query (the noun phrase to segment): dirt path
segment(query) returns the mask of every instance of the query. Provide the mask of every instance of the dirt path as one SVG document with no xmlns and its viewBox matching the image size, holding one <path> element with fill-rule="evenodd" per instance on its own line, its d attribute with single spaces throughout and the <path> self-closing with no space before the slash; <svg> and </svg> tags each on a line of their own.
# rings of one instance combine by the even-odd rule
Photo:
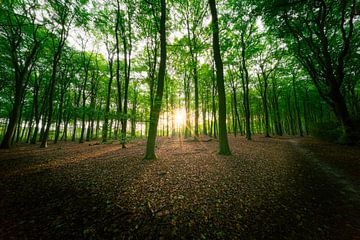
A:
<svg viewBox="0 0 360 240">
<path fill-rule="evenodd" d="M 317 169 L 330 177 L 334 181 L 336 185 L 338 185 L 337 191 L 342 194 L 347 196 L 348 198 L 347 200 L 356 202 L 356 200 L 359 205 L 360 201 L 360 186 L 354 184 L 349 178 L 342 170 L 330 165 L 324 161 L 318 158 L 312 151 L 308 149 L 300 143 L 300 139 L 290 139 L 289 141 L 292 143 L 296 151 L 308 161 L 312 163 Z"/>
<path fill-rule="evenodd" d="M 324 161 L 315 149 L 325 144 L 316 141 L 312 142 L 286 138 L 265 138 L 257 136 L 250 142 L 238 137 L 229 137 L 233 155 L 226 157 L 217 155 L 217 141 L 200 142 L 184 141 L 177 139 L 161 138 L 157 145 L 159 160 L 147 162 L 142 160 L 146 144 L 142 141 L 133 142 L 124 150 L 117 144 L 88 146 L 74 143 L 63 143 L 49 146 L 46 150 L 24 145 L 14 151 L 0 151 L 0 239 L 222 239 L 360 239 L 358 192 L 355 175 L 339 169 Z M 357 150 L 345 149 L 353 156 L 357 156 Z M 350 158 L 349 163 L 357 160 Z M 338 149 L 342 155 L 344 149 Z"/>
</svg>

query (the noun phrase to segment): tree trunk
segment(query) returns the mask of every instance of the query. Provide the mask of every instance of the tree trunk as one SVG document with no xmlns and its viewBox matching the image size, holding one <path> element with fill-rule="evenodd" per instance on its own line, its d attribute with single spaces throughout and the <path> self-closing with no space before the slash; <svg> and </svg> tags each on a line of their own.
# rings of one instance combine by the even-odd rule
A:
<svg viewBox="0 0 360 240">
<path fill-rule="evenodd" d="M 295 130 L 293 117 L 292 110 L 291 106 L 290 99 L 291 98 L 289 94 L 287 96 L 287 104 L 288 116 L 289 126 L 291 134 L 291 135 L 295 135 Z"/>
<path fill-rule="evenodd" d="M 223 69 L 223 65 L 221 57 L 219 39 L 219 34 L 218 19 L 216 5 L 215 0 L 209 0 L 209 4 L 211 12 L 212 18 L 213 45 L 213 49 L 214 59 L 216 67 L 217 85 L 218 90 L 219 112 L 219 154 L 224 155 L 230 155 L 231 153 L 228 142 L 226 124 L 226 100 L 224 82 Z"/>
<path fill-rule="evenodd" d="M 166 50 L 166 0 L 161 0 L 161 6 L 160 29 L 160 48 L 161 46 L 160 53 L 160 62 L 158 78 L 158 83 L 156 95 L 154 104 L 150 114 L 150 123 L 149 132 L 146 149 L 145 159 L 156 159 L 155 148 L 155 144 L 157 132 L 158 121 L 162 103 L 165 76 L 166 72 L 166 55 L 167 57 Z"/>
<path fill-rule="evenodd" d="M 58 115 L 58 119 L 56 125 L 55 135 L 54 139 L 54 143 L 57 143 L 60 133 L 60 127 L 63 116 L 63 102 L 64 98 L 65 90 L 62 89 L 60 95 L 59 104 Z"/>
<path fill-rule="evenodd" d="M 293 74 L 292 81 L 294 96 L 294 104 L 296 113 L 297 121 L 300 135 L 302 138 L 303 134 L 302 123 L 301 121 L 300 110 L 298 102 L 296 89 L 295 82 L 295 74 Z"/>
<path fill-rule="evenodd" d="M 310 118 L 310 108 L 308 107 L 309 105 L 308 93 L 308 89 L 306 87 L 305 90 L 305 97 L 303 97 L 303 101 L 304 115 L 305 125 L 306 135 L 309 135 L 309 130 L 310 126 L 309 126 L 311 121 Z"/>
<path fill-rule="evenodd" d="M 277 135 L 282 136 L 283 134 L 283 129 L 282 129 L 280 113 L 278 99 L 277 88 L 276 83 L 274 78 L 272 78 L 272 91 L 273 95 L 272 102 L 274 110 L 274 117 L 275 131 Z"/>
<path fill-rule="evenodd" d="M 16 136 L 16 143 L 18 143 L 20 139 L 22 118 L 23 113 L 24 99 L 22 99 L 21 104 L 20 113 L 17 125 Z M 12 145 L 13 143 L 15 138 L 15 134 L 12 141 Z"/>
<path fill-rule="evenodd" d="M 16 78 L 15 92 L 15 96 L 14 101 L 13 108 L 10 115 L 9 121 L 6 132 L 3 138 L 0 148 L 4 149 L 8 149 L 11 148 L 12 144 L 12 139 L 14 135 L 17 124 L 18 123 L 21 110 L 21 106 L 23 90 L 23 79 L 17 79 Z M 20 78 L 20 76 L 17 76 L 17 78 Z"/>
<path fill-rule="evenodd" d="M 98 139 L 99 135 L 100 123 L 100 114 L 98 113 L 96 121 L 96 126 L 95 135 L 95 139 Z"/>
<path fill-rule="evenodd" d="M 341 124 L 343 132 L 342 138 L 338 140 L 342 143 L 349 144 L 355 144 L 358 139 L 354 130 L 355 128 L 354 124 L 350 116 L 344 97 L 341 93 L 339 88 L 333 88 L 330 94 L 331 94 L 332 100 L 333 100 L 333 104 L 332 108 L 337 118 Z"/>
<path fill-rule="evenodd" d="M 104 123 L 102 129 L 102 141 L 103 143 L 107 142 L 108 130 L 109 113 L 110 109 L 111 90 L 112 83 L 113 77 L 113 62 L 110 58 L 109 63 L 109 68 L 110 76 L 107 88 L 107 93 L 105 109 Z"/>
<path fill-rule="evenodd" d="M 19 45 L 17 38 L 13 36 L 9 37 L 10 41 L 11 57 L 11 61 L 14 69 L 15 75 L 15 92 L 14 103 L 10 114 L 9 121 L 6 132 L 1 143 L 0 148 L 3 149 L 9 149 L 12 145 L 12 141 L 19 118 L 21 110 L 21 104 L 22 100 L 25 90 L 25 81 L 29 76 L 31 71 L 32 65 L 36 57 L 37 52 L 40 47 L 40 43 L 36 39 L 36 32 L 32 35 L 35 36 L 34 44 L 30 51 L 26 55 L 23 65 L 18 58 L 17 49 Z"/>
<path fill-rule="evenodd" d="M 131 22 L 130 11 L 127 12 L 128 16 L 128 34 L 126 34 L 125 20 L 121 26 L 122 32 L 123 45 L 124 57 L 124 74 L 125 78 L 124 95 L 124 101 L 122 118 L 121 131 L 121 140 L 122 148 L 126 148 L 125 144 L 126 144 L 127 125 L 128 119 L 128 92 L 130 80 L 131 66 L 131 60 L 132 42 L 131 33 L 132 35 Z M 128 36 L 128 39 L 125 37 Z"/>
<path fill-rule="evenodd" d="M 202 109 L 203 125 L 203 131 L 202 131 L 204 135 L 207 135 L 208 134 L 207 127 L 206 117 L 207 111 L 206 113 L 207 105 L 207 99 L 204 99 L 204 96 L 202 96 L 203 100 L 202 98 Z"/>
<path fill-rule="evenodd" d="M 270 129 L 269 123 L 269 119 L 268 102 L 267 96 L 268 82 L 268 77 L 263 74 L 264 84 L 263 102 L 264 111 L 265 115 L 265 137 L 270 137 L 269 132 L 269 127 Z"/>
<path fill-rule="evenodd" d="M 47 143 L 49 135 L 50 128 L 52 120 L 53 113 L 54 97 L 55 91 L 57 70 L 58 66 L 61 56 L 63 48 L 65 44 L 66 37 L 65 30 L 65 26 L 62 26 L 61 37 L 60 42 L 59 42 L 54 54 L 52 66 L 52 74 L 50 80 L 49 102 L 48 111 L 47 123 L 46 128 L 42 137 L 42 141 L 40 147 L 45 148 L 47 147 Z"/>
<path fill-rule="evenodd" d="M 247 69 L 246 65 L 246 61 L 245 57 L 246 47 L 244 39 L 244 33 L 242 33 L 241 36 L 241 41 L 242 45 L 241 56 L 242 59 L 241 64 L 241 74 L 243 93 L 243 100 L 245 116 L 245 130 L 246 138 L 251 141 L 251 134 L 252 136 L 251 129 L 251 122 L 249 98 L 249 78 Z"/>
<path fill-rule="evenodd" d="M 217 126 L 216 109 L 216 104 L 215 100 L 216 92 L 215 72 L 214 68 L 213 70 L 212 79 L 212 114 L 211 129 L 210 133 L 211 131 L 213 134 L 214 138 L 217 138 Z"/>
<path fill-rule="evenodd" d="M 84 143 L 84 136 L 86 125 L 85 123 L 86 119 L 86 97 L 85 93 L 87 81 L 87 72 L 86 70 L 84 84 L 82 92 L 82 123 L 81 132 L 79 140 L 79 143 Z"/>
<path fill-rule="evenodd" d="M 61 140 L 66 141 L 67 141 L 68 129 L 68 127 L 70 119 L 70 113 L 67 113 L 64 125 L 63 133 L 61 137 Z"/>
<path fill-rule="evenodd" d="M 39 78 L 37 76 L 36 71 L 34 71 L 35 82 L 34 84 L 33 103 L 35 122 L 35 128 L 32 137 L 30 141 L 31 144 L 35 144 L 37 140 L 37 136 L 39 128 L 39 124 L 41 115 L 39 112 L 39 97 L 40 83 L 41 83 Z M 44 105 L 43 103 L 42 109 L 44 109 Z M 45 104 L 45 100 L 43 101 Z M 47 98 L 43 98 L 45 99 Z"/>
<path fill-rule="evenodd" d="M 232 128 L 234 136 L 236 137 L 237 133 L 237 128 L 236 119 L 234 107 L 234 101 L 233 97 L 230 99 L 231 103 L 231 107 L 230 105 L 231 112 L 231 116 Z"/>
</svg>

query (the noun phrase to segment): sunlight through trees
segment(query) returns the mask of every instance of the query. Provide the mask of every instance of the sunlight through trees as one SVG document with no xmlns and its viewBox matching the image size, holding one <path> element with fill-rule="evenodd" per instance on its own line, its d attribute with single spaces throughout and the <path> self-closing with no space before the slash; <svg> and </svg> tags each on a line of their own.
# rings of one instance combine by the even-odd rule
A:
<svg viewBox="0 0 360 240">
<path fill-rule="evenodd" d="M 70 141 L 84 142 L 97 141 L 104 143 L 118 141 L 124 149 L 128 142 L 140 137 L 148 138 L 146 158 L 155 158 L 156 136 L 180 136 L 197 141 L 203 136 L 219 139 L 219 153 L 230 154 L 226 135 L 244 136 L 251 141 L 253 134 L 262 134 L 267 137 L 286 135 L 312 135 L 339 142 L 353 144 L 359 140 L 360 99 L 359 70 L 359 7 L 357 1 L 338 1 L 332 0 L 310 1 L 247 0 L 243 1 L 187 0 L 116 0 L 56 1 L 22 0 L 18 1 L 3 1 L 0 7 L 0 119 L 1 148 L 10 148 L 20 142 L 36 144 L 46 148 L 49 142 Z"/>
</svg>

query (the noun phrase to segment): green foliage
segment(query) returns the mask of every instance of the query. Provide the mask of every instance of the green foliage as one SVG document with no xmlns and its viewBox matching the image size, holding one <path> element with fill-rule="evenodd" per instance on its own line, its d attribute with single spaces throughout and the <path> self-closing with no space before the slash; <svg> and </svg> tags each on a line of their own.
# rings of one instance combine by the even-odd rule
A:
<svg viewBox="0 0 360 240">
<path fill-rule="evenodd" d="M 316 124 L 314 124 L 311 130 L 311 135 L 313 135 L 313 136 L 326 141 L 337 142 L 341 138 L 342 134 L 342 129 L 339 123 L 337 122 L 332 121 L 330 122 L 324 122 Z"/>
<path fill-rule="evenodd" d="M 78 0 L 44 1 L 21 0 L 17 1 L 2 1 L 0 11 L 0 121 L 8 119 L 13 109 L 16 95 L 21 99 L 18 124 L 31 120 L 34 128 L 37 116 L 42 120 L 47 118 L 49 101 L 54 101 L 54 118 L 50 124 L 64 126 L 68 124 L 68 133 L 77 122 L 77 129 L 84 112 L 87 127 L 92 121 L 99 122 L 100 136 L 106 115 L 106 103 L 109 99 L 109 122 L 113 121 L 113 128 L 108 131 L 115 134 L 119 119 L 126 118 L 142 126 L 144 134 L 146 128 L 144 123 L 149 122 L 150 112 L 158 85 L 158 77 L 160 54 L 159 28 L 160 16 L 160 1 L 125 0 L 113 1 Z M 327 123 L 322 127 L 323 122 L 329 121 L 330 111 L 336 113 L 335 98 L 330 95 L 338 90 L 345 103 L 340 109 L 346 108 L 352 120 L 360 117 L 360 54 L 358 50 L 360 41 L 358 16 L 354 17 L 353 2 L 329 0 L 319 1 L 307 0 L 301 1 L 279 0 L 242 0 L 218 1 L 221 56 L 224 66 L 227 124 L 231 132 L 239 131 L 243 134 L 244 124 L 248 120 L 253 133 L 263 133 L 266 107 L 269 115 L 270 134 L 299 134 L 301 128 L 310 133 L 331 140 L 338 139 L 341 134 L 341 123 Z M 178 108 L 186 108 L 191 132 L 195 126 L 193 112 L 200 112 L 199 121 L 200 132 L 206 128 L 215 136 L 218 122 L 218 105 L 212 44 L 211 19 L 207 0 L 189 0 L 185 1 L 171 0 L 167 5 L 166 31 L 168 56 L 161 117 L 165 118 L 162 128 L 173 128 L 172 117 Z M 54 94 L 53 99 L 48 99 L 55 58 L 60 47 L 62 49 L 56 69 Z M 124 102 L 126 75 L 123 70 L 130 65 L 130 71 L 127 102 L 129 111 L 125 114 L 120 110 Z M 250 118 L 246 120 L 248 114 L 245 99 L 248 99 Z M 197 81 L 198 93 L 194 90 Z M 113 80 L 109 86 L 110 74 Z M 179 133 L 186 128 L 178 128 Z M 127 52 L 127 61 L 123 56 Z M 16 80 L 19 75 L 22 81 Z M 346 45 L 347 38 L 351 42 Z M 38 108 L 35 113 L 34 104 Z"/>
</svg>

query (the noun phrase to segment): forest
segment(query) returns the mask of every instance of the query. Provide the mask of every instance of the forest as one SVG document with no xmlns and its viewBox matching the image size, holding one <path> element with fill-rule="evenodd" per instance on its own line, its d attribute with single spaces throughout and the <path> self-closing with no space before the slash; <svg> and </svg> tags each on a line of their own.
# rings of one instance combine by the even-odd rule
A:
<svg viewBox="0 0 360 240">
<path fill-rule="evenodd" d="M 1 0 L 0 7 L 0 193 L 4 197 L 0 204 L 0 239 L 273 239 L 357 239 L 360 235 L 360 3 L 356 0 L 65 0 Z"/>
</svg>

